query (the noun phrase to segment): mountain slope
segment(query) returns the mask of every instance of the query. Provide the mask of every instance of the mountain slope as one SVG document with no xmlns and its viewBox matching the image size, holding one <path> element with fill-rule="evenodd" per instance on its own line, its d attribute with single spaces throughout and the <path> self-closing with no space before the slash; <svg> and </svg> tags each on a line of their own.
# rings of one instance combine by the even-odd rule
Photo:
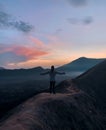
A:
<svg viewBox="0 0 106 130">
<path fill-rule="evenodd" d="M 8 112 L 7 116 L 2 119 L 0 123 L 0 130 L 19 130 L 17 129 L 24 130 L 76 130 L 105 130 L 106 128 L 105 124 L 106 124 L 105 112 L 106 108 L 105 104 L 106 98 L 105 94 L 106 90 L 106 59 L 105 61 L 97 65 L 80 76 L 73 80 L 70 80 L 62 82 L 57 86 L 56 90 L 57 94 L 55 95 L 51 95 L 48 93 L 42 93 L 35 96 L 25 102 L 9 112 Z M 100 110 L 100 106 L 102 110 L 101 112 Z"/>
<path fill-rule="evenodd" d="M 30 97 L 31 97 L 35 94 L 42 91 L 43 90 L 47 89 L 49 86 L 49 81 L 48 83 L 49 76 L 47 75 L 43 76 L 39 74 L 42 72 L 47 71 L 40 67 L 35 67 L 37 68 L 28 69 L 24 69 L 6 70 L 0 70 L 0 118 L 8 111 L 24 101 Z M 65 76 L 58 76 L 58 79 L 56 83 L 57 83 L 63 80 Z"/>
<path fill-rule="evenodd" d="M 0 70 L 4 70 L 6 68 L 0 67 Z"/>
<path fill-rule="evenodd" d="M 47 93 L 42 93 L 35 96 L 19 106 L 13 110 L 9 113 L 10 115 L 8 118 L 1 122 L 0 126 L 0 130 L 26 130 L 105 130 L 103 123 L 103 120 L 99 112 L 95 107 L 94 103 L 90 97 L 82 91 L 78 89 L 74 86 L 71 84 L 70 86 L 70 81 L 66 81 L 62 83 L 61 83 L 59 88 L 58 89 L 58 94 L 54 95 Z"/>
<path fill-rule="evenodd" d="M 97 59 L 82 57 L 79 58 L 69 63 L 58 68 L 56 69 L 68 72 L 71 71 L 86 71 L 90 68 L 103 61 L 104 60 L 106 59 Z"/>
<path fill-rule="evenodd" d="M 75 79 L 74 81 L 78 86 L 80 88 L 96 99 L 98 106 L 102 108 L 105 113 L 106 113 L 106 60 L 101 63 L 92 68 L 86 72 Z"/>
<path fill-rule="evenodd" d="M 12 69 L 14 70 L 6 69 L 2 70 L 2 72 L 0 69 L 0 76 L 23 76 L 34 75 L 39 73 L 45 70 L 41 67 L 34 67 L 36 68 L 26 69 Z"/>
</svg>

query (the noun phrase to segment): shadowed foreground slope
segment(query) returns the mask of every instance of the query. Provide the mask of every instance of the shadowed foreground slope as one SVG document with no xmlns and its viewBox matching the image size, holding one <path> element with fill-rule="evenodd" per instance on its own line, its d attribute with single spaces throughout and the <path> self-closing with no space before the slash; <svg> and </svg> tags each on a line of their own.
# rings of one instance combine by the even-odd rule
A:
<svg viewBox="0 0 106 130">
<path fill-rule="evenodd" d="M 78 77 L 74 80 L 80 89 L 84 90 L 86 92 L 96 100 L 96 103 L 99 107 L 100 108 L 103 110 L 101 111 L 105 113 L 106 116 L 106 60 L 101 63 L 97 65 L 83 74 Z"/>
<path fill-rule="evenodd" d="M 72 85 L 70 85 L 70 81 L 65 81 L 64 82 L 60 84 L 61 89 L 60 88 L 58 88 L 58 93 L 55 95 L 47 93 L 42 93 L 35 96 L 28 100 L 24 103 L 19 106 L 10 112 L 10 116 L 4 121 L 1 122 L 0 130 L 48 130 L 105 130 L 105 129 L 102 123 L 103 123 L 102 117 L 101 116 L 97 109 L 95 107 L 93 100 L 86 94 L 82 91 L 78 89 Z M 59 89 L 62 90 L 60 92 Z M 64 85 L 67 84 L 67 86 Z M 63 86 L 61 85 L 64 84 Z"/>
</svg>

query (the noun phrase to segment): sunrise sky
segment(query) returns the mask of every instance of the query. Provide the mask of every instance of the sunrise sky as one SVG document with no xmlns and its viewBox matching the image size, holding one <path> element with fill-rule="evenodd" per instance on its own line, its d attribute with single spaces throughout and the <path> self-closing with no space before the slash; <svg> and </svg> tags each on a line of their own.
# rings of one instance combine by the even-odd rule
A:
<svg viewBox="0 0 106 130">
<path fill-rule="evenodd" d="M 59 66 L 70 62 L 75 59 L 83 56 L 91 58 L 106 58 L 106 0 L 0 0 L 0 67 L 11 68 L 9 69 L 20 68 L 29 68 L 38 66 L 47 67 L 51 65 Z"/>
</svg>

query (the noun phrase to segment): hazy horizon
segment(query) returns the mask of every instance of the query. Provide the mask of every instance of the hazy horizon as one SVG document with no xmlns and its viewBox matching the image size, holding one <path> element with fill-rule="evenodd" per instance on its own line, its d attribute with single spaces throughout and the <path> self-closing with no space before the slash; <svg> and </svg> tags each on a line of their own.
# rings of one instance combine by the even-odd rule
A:
<svg viewBox="0 0 106 130">
<path fill-rule="evenodd" d="M 2 66 L 0 66 L 1 68 L 13 70 L 16 69 L 32 69 L 35 68 L 40 67 L 44 69 L 50 69 L 52 65 L 54 65 L 55 68 L 57 68 L 68 64 L 72 62 L 81 58 L 92 59 L 99 59 L 97 60 L 102 59 L 106 59 L 106 58 L 94 58 L 86 57 L 82 56 L 84 57 L 79 57 L 76 59 L 72 59 L 74 60 L 70 61 L 67 63 L 56 66 L 56 65 L 52 64 L 48 66 L 44 67 L 46 66 L 40 65 L 31 67 L 27 67 L 27 68 L 26 67 L 14 68 L 6 68 Z M 82 73 L 78 71 L 79 72 L 74 72 L 77 73 Z"/>
<path fill-rule="evenodd" d="M 106 19 L 105 15 L 106 9 L 106 0 L 48 0 L 44 1 L 40 0 L 10 0 L 1 0 L 0 3 L 0 67 L 11 69 L 24 68 L 31 68 L 39 66 L 46 68 L 50 68 L 51 65 L 55 65 L 57 67 L 68 63 L 80 57 L 95 58 L 106 58 L 106 35 L 105 37 L 106 29 Z"/>
</svg>

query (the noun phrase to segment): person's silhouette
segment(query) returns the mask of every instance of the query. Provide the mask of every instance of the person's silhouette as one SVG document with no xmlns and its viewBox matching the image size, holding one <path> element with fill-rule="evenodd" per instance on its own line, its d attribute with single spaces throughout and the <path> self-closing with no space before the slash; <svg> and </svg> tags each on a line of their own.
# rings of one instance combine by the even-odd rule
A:
<svg viewBox="0 0 106 130">
<path fill-rule="evenodd" d="M 62 72 L 55 71 L 53 64 L 51 67 L 51 70 L 40 74 L 43 75 L 49 74 L 50 78 L 50 93 L 54 93 L 55 95 L 55 81 L 56 83 L 55 78 L 56 74 L 64 74 L 66 73 Z"/>
</svg>

